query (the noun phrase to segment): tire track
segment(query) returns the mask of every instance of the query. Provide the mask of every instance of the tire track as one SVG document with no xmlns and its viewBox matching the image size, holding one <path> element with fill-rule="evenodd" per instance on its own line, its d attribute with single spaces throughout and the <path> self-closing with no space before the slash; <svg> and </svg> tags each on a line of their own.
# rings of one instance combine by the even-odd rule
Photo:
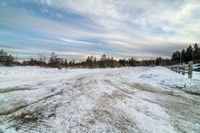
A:
<svg viewBox="0 0 200 133">
<path fill-rule="evenodd" d="M 0 115 L 9 115 L 16 112 L 21 109 L 23 108 L 27 108 L 29 106 L 37 103 L 41 101 L 46 100 L 57 95 L 61 95 L 63 91 L 61 89 L 61 91 L 54 94 L 49 95 L 42 98 L 33 102 L 29 103 L 26 103 L 24 100 L 24 103 L 20 105 L 15 106 L 14 108 L 3 112 L 0 112 Z"/>
<path fill-rule="evenodd" d="M 0 89 L 0 93 L 6 93 L 18 91 L 29 90 L 37 90 L 38 88 L 35 89 L 31 88 L 25 87 L 23 88 L 10 88 Z"/>
</svg>

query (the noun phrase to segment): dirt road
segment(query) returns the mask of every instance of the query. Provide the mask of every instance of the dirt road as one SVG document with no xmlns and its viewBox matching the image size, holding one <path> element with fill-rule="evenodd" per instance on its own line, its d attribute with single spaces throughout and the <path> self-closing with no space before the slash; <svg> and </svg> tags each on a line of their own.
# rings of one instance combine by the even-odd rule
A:
<svg viewBox="0 0 200 133">
<path fill-rule="evenodd" d="M 84 74 L 80 74 L 67 79 L 61 79 L 53 82 L 49 80 L 45 82 L 39 82 L 34 85 L 27 85 L 13 88 L 1 89 L 0 94 L 0 132 L 59 132 L 121 132 L 125 133 L 132 132 L 146 133 L 169 132 L 175 132 L 188 133 L 193 132 L 198 133 L 200 130 L 200 96 L 191 94 L 178 89 L 170 88 L 166 86 L 153 86 L 150 84 L 145 83 L 133 82 L 126 78 L 123 73 L 116 71 L 100 73 L 95 72 Z"/>
</svg>

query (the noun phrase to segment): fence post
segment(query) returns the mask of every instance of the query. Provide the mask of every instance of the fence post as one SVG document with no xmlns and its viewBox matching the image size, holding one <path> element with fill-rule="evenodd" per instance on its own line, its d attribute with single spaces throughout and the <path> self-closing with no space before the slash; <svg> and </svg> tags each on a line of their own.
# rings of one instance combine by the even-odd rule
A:
<svg viewBox="0 0 200 133">
<path fill-rule="evenodd" d="M 192 78 L 193 70 L 193 61 L 190 61 L 188 67 L 188 78 L 192 79 L 190 78 Z"/>
<path fill-rule="evenodd" d="M 185 75 L 185 66 L 183 66 L 182 69 L 182 75 Z"/>
<path fill-rule="evenodd" d="M 178 71 L 179 75 L 181 72 L 181 68 L 182 67 L 178 66 Z"/>
</svg>

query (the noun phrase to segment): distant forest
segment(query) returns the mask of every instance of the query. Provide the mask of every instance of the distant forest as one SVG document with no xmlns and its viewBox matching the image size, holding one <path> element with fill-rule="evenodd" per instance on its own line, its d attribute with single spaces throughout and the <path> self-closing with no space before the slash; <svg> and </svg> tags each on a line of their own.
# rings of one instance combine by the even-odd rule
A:
<svg viewBox="0 0 200 133">
<path fill-rule="evenodd" d="M 172 60 L 173 64 L 182 63 L 188 63 L 189 61 L 193 61 L 195 63 L 200 63 L 200 48 L 198 44 L 197 43 L 192 47 L 190 44 L 186 49 L 182 49 L 181 51 L 175 51 L 172 55 Z"/>
<path fill-rule="evenodd" d="M 96 57 L 92 56 L 88 56 L 86 60 L 81 62 L 75 62 L 75 60 L 68 61 L 68 60 L 61 58 L 59 58 L 57 54 L 54 52 L 51 53 L 50 58 L 46 62 L 47 58 L 43 55 L 42 54 L 38 60 L 32 58 L 28 61 L 18 62 L 12 55 L 8 55 L 6 51 L 2 50 L 0 50 L 0 66 L 38 66 L 47 67 L 60 68 L 64 67 L 79 68 L 108 68 L 108 67 L 112 68 L 116 67 L 137 66 L 157 66 L 155 65 L 163 66 L 176 64 L 183 63 L 189 63 L 187 62 L 192 61 L 195 63 L 200 63 L 200 48 L 198 44 L 194 44 L 193 48 L 190 44 L 187 48 L 180 51 L 177 51 L 173 52 L 172 57 L 171 59 L 164 59 L 160 57 L 150 60 L 136 60 L 133 58 L 116 60 L 112 57 L 107 57 L 104 53 L 99 60 Z"/>
</svg>

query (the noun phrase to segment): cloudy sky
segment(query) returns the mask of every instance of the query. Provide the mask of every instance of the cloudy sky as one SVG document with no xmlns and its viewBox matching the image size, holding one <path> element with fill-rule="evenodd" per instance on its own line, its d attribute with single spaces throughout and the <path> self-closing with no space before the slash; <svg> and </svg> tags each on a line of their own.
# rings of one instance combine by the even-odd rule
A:
<svg viewBox="0 0 200 133">
<path fill-rule="evenodd" d="M 187 45 L 200 42 L 200 0 L 0 0 L 0 47 L 19 56 L 29 58 L 43 52 L 48 53 L 55 51 L 58 55 L 70 58 L 81 59 L 89 55 L 97 55 L 105 54 L 119 58 L 129 57 L 146 58 L 160 56 L 167 57 L 171 56 L 172 51 L 184 48 Z"/>
</svg>

